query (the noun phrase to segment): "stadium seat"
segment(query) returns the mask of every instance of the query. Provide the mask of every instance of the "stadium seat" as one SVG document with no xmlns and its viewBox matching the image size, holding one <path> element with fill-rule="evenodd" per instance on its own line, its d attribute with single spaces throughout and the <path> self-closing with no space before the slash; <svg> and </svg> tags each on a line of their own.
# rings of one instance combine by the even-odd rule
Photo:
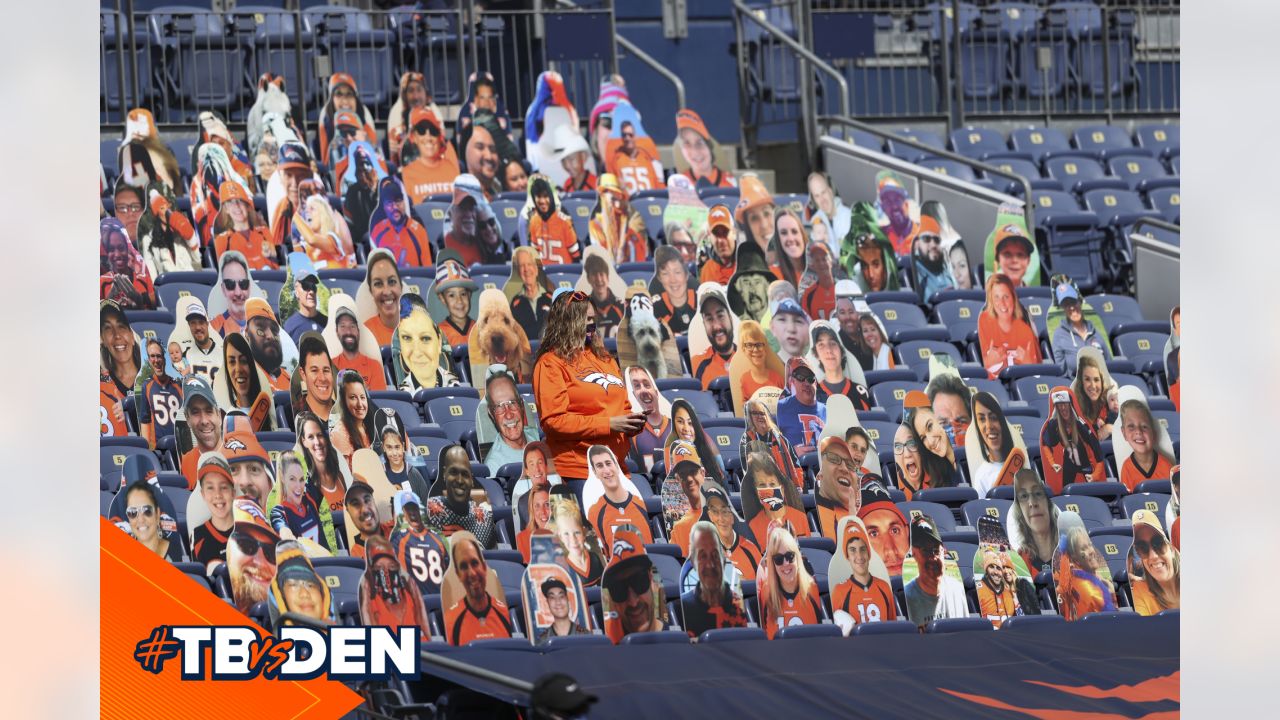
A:
<svg viewBox="0 0 1280 720">
<path fill-rule="evenodd" d="M 964 504 L 977 498 L 977 493 L 972 487 L 964 486 L 927 488 L 916 493 L 914 497 L 917 501 L 937 504 L 948 508 L 956 519 L 960 518 L 960 510 Z M 958 448 L 956 452 L 958 464 L 965 465 L 964 448 Z"/>
<path fill-rule="evenodd" d="M 898 422 L 880 421 L 866 420 L 862 419 L 861 424 L 871 438 L 873 445 L 880 449 L 891 447 L 894 435 L 898 426 Z M 900 418 L 901 412 L 899 409 L 896 414 Z"/>
<path fill-rule="evenodd" d="M 1078 193 L 1090 190 L 1106 189 L 1127 190 L 1129 185 L 1122 179 L 1108 176 L 1100 162 L 1090 157 L 1071 155 L 1048 158 L 1045 162 L 1046 174 L 1050 177 L 1059 180 L 1064 188 Z"/>
<path fill-rule="evenodd" d="M 1037 224 L 1040 224 L 1043 215 L 1050 212 L 1067 213 L 1075 213 L 1084 212 L 1074 195 L 1064 190 L 1046 190 L 1037 190 L 1032 194 L 1035 204 Z"/>
<path fill-rule="evenodd" d="M 698 641 L 705 644 L 761 640 L 766 639 L 765 631 L 757 627 L 729 627 L 706 630 L 699 636 Z"/>
<path fill-rule="evenodd" d="M 682 631 L 672 630 L 644 632 L 632 633 L 622 637 L 621 645 L 653 645 L 665 644 L 687 645 L 691 642 L 688 634 Z"/>
<path fill-rule="evenodd" d="M 936 354 L 950 356 L 957 366 L 962 363 L 964 359 L 961 353 L 951 343 L 932 340 L 911 340 L 897 345 L 895 349 L 900 360 L 914 371 L 920 381 L 927 381 L 929 372 L 929 358 Z"/>
<path fill-rule="evenodd" d="M 208 108 L 227 109 L 241 99 L 247 89 L 242 70 L 248 63 L 253 30 L 251 26 L 234 23 L 226 25 L 221 15 L 204 8 L 173 5 L 155 8 L 147 17 L 148 42 L 160 60 L 159 71 L 163 96 L 159 100 L 170 111 L 185 120 L 194 120 L 199 111 Z M 178 155 L 181 164 L 191 156 Z"/>
<path fill-rule="evenodd" d="M 926 634 L 945 634 L 961 632 L 989 632 L 994 630 L 991 621 L 983 617 L 965 617 L 963 618 L 947 618 L 930 621 L 926 627 Z"/>
<path fill-rule="evenodd" d="M 811 638 L 844 637 L 839 626 L 832 624 L 807 624 L 805 625 L 794 625 L 781 628 L 776 635 L 776 639 L 787 640 L 793 640 Z"/>
<path fill-rule="evenodd" d="M 1070 511 L 1079 514 L 1085 525 L 1086 529 L 1091 529 L 1110 526 L 1112 522 L 1112 515 L 1110 509 L 1105 502 L 1096 497 L 1069 495 L 1065 494 L 1052 498 L 1052 502 L 1062 511 Z"/>
<path fill-rule="evenodd" d="M 413 211 L 420 219 L 427 233 L 428 238 L 437 248 L 442 245 L 444 237 L 444 226 L 449 216 L 451 204 L 448 202 L 428 200 L 413 206 Z"/>
<path fill-rule="evenodd" d="M 1122 355 L 1132 361 L 1143 373 L 1163 373 L 1164 367 L 1164 348 L 1169 336 L 1165 333 L 1147 332 L 1135 332 L 1125 334 L 1114 339 L 1113 343 L 1116 355 Z"/>
<path fill-rule="evenodd" d="M 1143 217 L 1157 217 L 1159 213 L 1146 207 L 1138 193 L 1125 189 L 1091 189 L 1083 192 L 1083 199 L 1086 207 L 1098 215 L 1101 224 L 1110 226 L 1118 232 L 1126 226 L 1131 225 Z"/>
<path fill-rule="evenodd" d="M 857 636 L 883 635 L 894 634 L 908 634 L 915 635 L 919 633 L 918 625 L 908 620 L 899 620 L 864 623 L 856 625 L 850 635 Z"/>
<path fill-rule="evenodd" d="M 701 418 L 718 416 L 720 410 L 714 396 L 709 391 L 679 389 L 664 392 L 663 395 L 671 402 L 682 398 L 690 403 L 696 413 Z"/>
<path fill-rule="evenodd" d="M 1107 168 L 1111 174 L 1126 181 L 1131 190 L 1146 192 L 1160 188 L 1177 188 L 1180 179 L 1168 175 L 1164 166 L 1155 158 L 1139 156 L 1110 157 L 1107 161 Z"/>
<path fill-rule="evenodd" d="M 975 159 L 983 159 L 990 153 L 999 153 L 1009 150 L 1004 138 L 998 131 L 988 128 L 968 126 L 964 128 L 959 128 L 951 132 L 949 140 L 949 147 L 956 153 Z"/>
<path fill-rule="evenodd" d="M 1067 621 L 1061 615 L 1051 614 L 1041 614 L 1039 615 L 1016 615 L 1008 617 L 1002 622 L 1001 630 L 1007 631 L 1014 630 L 1032 629 L 1038 626 L 1059 624 Z"/>
<path fill-rule="evenodd" d="M 943 175 L 967 182 L 975 182 L 977 177 L 974 171 L 970 166 L 957 161 L 943 158 L 926 158 L 917 163 L 921 166 Z"/>
<path fill-rule="evenodd" d="M 878 383 L 870 388 L 875 404 L 886 411 L 895 423 L 900 421 L 902 416 L 902 403 L 906 393 L 912 390 L 925 390 L 925 384 L 918 381 L 908 381 L 899 380 Z"/>
<path fill-rule="evenodd" d="M 933 153 L 912 147 L 891 138 L 886 141 L 886 150 L 890 154 L 910 162 L 919 162 L 925 159 L 935 157 Z M 908 128 L 904 128 L 894 131 L 895 136 L 908 139 L 924 145 L 945 150 L 946 144 L 938 134 L 932 131 Z"/>
<path fill-rule="evenodd" d="M 986 498 L 967 501 L 961 508 L 961 512 L 964 524 L 973 527 L 977 527 L 979 518 L 986 517 L 998 520 L 1003 524 L 1012 504 L 1010 500 L 1002 500 Z"/>
<path fill-rule="evenodd" d="M 517 239 L 520 225 L 519 214 L 525 203 L 525 199 L 513 200 L 500 199 L 492 202 L 491 206 L 497 219 L 502 238 L 509 243 L 524 244 L 523 238 Z"/>
<path fill-rule="evenodd" d="M 1029 406 L 1037 408 L 1047 408 L 1047 398 L 1052 388 L 1056 386 L 1070 386 L 1071 382 L 1068 378 L 1057 375 L 1033 375 L 1018 378 L 1011 383 L 1012 390 L 1017 399 L 1027 402 Z"/>
<path fill-rule="evenodd" d="M 312 564 L 317 573 L 323 578 L 330 589 L 335 606 L 345 601 L 358 601 L 359 589 L 361 578 L 365 570 L 365 563 L 362 558 L 346 557 L 316 557 L 311 559 Z"/>
<path fill-rule="evenodd" d="M 304 75 L 301 79 L 298 74 L 297 52 L 300 48 L 305 56 L 315 53 L 315 33 L 303 23 L 300 28 L 294 11 L 287 11 L 268 2 L 250 0 L 249 4 L 239 4 L 227 11 L 228 22 L 253 27 L 252 77 L 256 78 L 267 72 L 284 77 L 286 90 L 296 107 L 313 107 L 319 90 L 313 63 L 303 63 L 302 70 Z"/>
<path fill-rule="evenodd" d="M 1052 154 L 1071 151 L 1072 147 L 1066 136 L 1059 129 L 1044 127 L 1031 127 L 1012 130 L 1009 137 L 1010 145 L 1014 151 L 1028 153 L 1038 162 L 1042 162 Z"/>
<path fill-rule="evenodd" d="M 1014 156 L 1002 156 L 1000 157 L 986 157 L 985 162 L 1003 171 L 1014 174 L 1026 179 L 1035 190 L 1037 186 L 1043 187 L 1045 180 L 1038 165 L 1034 162 L 1024 157 Z M 1006 192 L 1012 194 L 1020 194 L 1022 189 L 1019 184 L 1009 181 L 1003 186 Z M 988 173 L 987 178 L 999 184 L 1008 180 Z M 1052 186 L 1062 189 L 1059 181 L 1052 180 Z"/>
<path fill-rule="evenodd" d="M 1163 125 L 1144 125 L 1137 127 L 1134 134 L 1137 146 L 1148 149 L 1157 155 L 1167 154 L 1172 150 L 1176 151 L 1180 145 L 1180 125 Z"/>
<path fill-rule="evenodd" d="M 956 299 L 939 302 L 935 307 L 935 312 L 938 322 L 945 326 L 953 343 L 964 343 L 969 341 L 972 334 L 976 340 L 977 325 L 980 312 L 985 305 L 985 301 Z"/>
<path fill-rule="evenodd" d="M 1147 193 L 1148 201 L 1164 220 L 1180 225 L 1180 185 L 1152 188 Z M 1167 178 L 1173 181 L 1179 181 L 1179 178 Z"/>
<path fill-rule="evenodd" d="M 1131 518 L 1138 509 L 1145 509 L 1153 512 L 1163 525 L 1165 518 L 1166 507 L 1170 500 L 1170 496 L 1166 494 L 1147 492 L 1145 493 L 1137 493 L 1128 495 L 1121 499 L 1121 506 L 1125 518 Z"/>
<path fill-rule="evenodd" d="M 430 400 L 426 403 L 425 408 L 428 420 L 442 426 L 449 422 L 474 421 L 478 414 L 479 399 L 460 395 L 451 397 L 438 397 Z"/>
<path fill-rule="evenodd" d="M 1159 423 L 1170 438 L 1171 441 L 1176 442 L 1180 440 L 1180 415 L 1175 411 L 1165 410 L 1157 411 L 1152 409 L 1152 414 L 1155 420 Z"/>
<path fill-rule="evenodd" d="M 1096 480 L 1091 482 L 1078 482 L 1069 484 L 1064 487 L 1062 494 L 1077 497 L 1090 497 L 1101 500 L 1109 506 L 1113 506 L 1120 499 L 1128 494 L 1128 488 L 1122 483 L 1112 480 Z M 1110 455 L 1111 440 L 1102 442 L 1102 447 L 1105 454 Z M 1110 469 L 1108 464 L 1108 474 Z"/>
<path fill-rule="evenodd" d="M 414 403 L 408 392 L 395 390 L 387 390 L 385 391 L 372 391 L 368 393 L 371 403 L 382 409 L 391 409 L 397 413 L 405 426 L 406 430 L 419 426 L 423 424 L 418 405 Z"/>
<path fill-rule="evenodd" d="M 1123 571 L 1127 572 L 1127 556 L 1132 545 L 1132 538 L 1121 535 L 1104 535 L 1091 538 L 1092 543 L 1105 560 L 1114 578 Z"/>
<path fill-rule="evenodd" d="M 1098 314 L 1106 331 L 1110 334 L 1119 325 L 1127 321 L 1140 321 L 1144 320 L 1140 306 L 1134 298 L 1125 295 L 1103 294 L 1088 295 L 1085 300 Z"/>
<path fill-rule="evenodd" d="M 582 198 L 563 198 L 561 202 L 562 208 L 570 217 L 573 223 L 575 232 L 579 238 L 580 242 L 589 237 L 589 226 L 590 214 L 597 200 Z"/>
<path fill-rule="evenodd" d="M 589 634 L 587 635 L 574 635 L 551 637 L 543 647 L 546 651 L 554 651 L 569 648 L 599 646 L 611 646 L 612 642 L 608 636 Z"/>
<path fill-rule="evenodd" d="M 1077 149 L 1091 154 L 1101 159 L 1107 156 L 1108 152 L 1119 150 L 1134 150 L 1133 143 L 1128 133 L 1118 126 L 1110 125 L 1087 125 L 1076 129 L 1072 138 L 1073 144 Z"/>
<path fill-rule="evenodd" d="M 938 531 L 942 533 L 953 532 L 956 528 L 956 523 L 951 509 L 946 506 L 934 502 L 918 501 L 897 502 L 898 507 L 908 519 L 912 520 L 920 515 L 924 515 L 932 518 L 937 526 Z"/>
<path fill-rule="evenodd" d="M 397 90 L 397 78 L 391 77 L 394 33 L 389 30 L 375 28 L 373 15 L 354 8 L 332 5 L 303 9 L 302 14 L 306 29 L 315 33 L 318 45 L 328 50 L 335 70 L 349 73 L 356 82 L 361 100 L 367 105 L 377 108 L 387 107 Z"/>
</svg>

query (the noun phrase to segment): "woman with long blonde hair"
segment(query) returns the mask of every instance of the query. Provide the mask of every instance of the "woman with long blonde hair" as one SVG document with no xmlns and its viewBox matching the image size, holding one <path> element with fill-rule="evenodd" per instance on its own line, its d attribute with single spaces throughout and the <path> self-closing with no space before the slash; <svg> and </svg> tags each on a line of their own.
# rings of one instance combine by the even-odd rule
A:
<svg viewBox="0 0 1280 720">
<path fill-rule="evenodd" d="M 784 528 L 775 528 L 770 534 L 766 543 L 761 574 L 757 575 L 758 591 L 761 613 L 761 625 L 769 639 L 773 639 L 779 630 L 786 626 L 820 623 L 823 615 L 819 589 L 813 578 L 805 567 L 802 554 L 794 536 Z"/>
</svg>

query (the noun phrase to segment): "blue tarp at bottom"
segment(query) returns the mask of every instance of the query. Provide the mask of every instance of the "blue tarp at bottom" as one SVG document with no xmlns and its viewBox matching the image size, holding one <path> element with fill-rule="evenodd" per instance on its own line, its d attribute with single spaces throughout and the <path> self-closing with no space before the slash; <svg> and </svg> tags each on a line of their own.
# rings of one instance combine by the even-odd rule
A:
<svg viewBox="0 0 1280 720">
<path fill-rule="evenodd" d="M 999 631 L 914 636 L 898 635 L 765 641 L 757 640 L 695 646 L 672 645 L 577 647 L 548 652 L 467 648 L 449 651 L 449 657 L 532 682 L 550 671 L 567 673 L 599 699 L 591 718 L 750 717 L 790 718 L 844 716 L 891 717 L 910 715 L 917 717 L 1079 717 L 1078 712 L 1120 718 L 1175 716 L 1178 711 L 1179 623 L 1177 616 L 1146 618 L 1130 615 Z M 527 699 L 460 677 L 441 673 L 442 678 L 520 705 Z"/>
</svg>

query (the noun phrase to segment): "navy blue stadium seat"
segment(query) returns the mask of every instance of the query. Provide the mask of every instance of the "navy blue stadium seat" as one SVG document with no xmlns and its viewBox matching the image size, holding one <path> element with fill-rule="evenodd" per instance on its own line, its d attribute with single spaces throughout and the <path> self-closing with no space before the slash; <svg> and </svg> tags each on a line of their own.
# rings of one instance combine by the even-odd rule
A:
<svg viewBox="0 0 1280 720">
<path fill-rule="evenodd" d="M 929 516 L 933 519 L 940 533 L 955 531 L 956 525 L 951 509 L 946 506 L 934 502 L 918 501 L 897 502 L 898 507 L 909 520 L 921 515 Z"/>
<path fill-rule="evenodd" d="M 719 407 L 713 395 L 709 391 L 678 389 L 664 392 L 663 394 L 669 401 L 673 402 L 678 399 L 683 399 L 689 402 L 700 418 L 709 417 L 716 417 L 719 413 Z"/>
<path fill-rule="evenodd" d="M 1052 502 L 1062 511 L 1069 511 L 1076 512 L 1084 522 L 1086 529 L 1091 529 L 1110 526 L 1112 522 L 1112 514 L 1107 504 L 1098 498 L 1094 497 L 1063 494 L 1052 498 Z"/>
<path fill-rule="evenodd" d="M 348 600 L 357 602 L 358 598 L 360 581 L 365 569 L 364 559 L 351 557 L 318 557 L 311 559 L 312 564 L 318 574 L 323 578 L 330 589 L 331 595 L 336 605 Z"/>
<path fill-rule="evenodd" d="M 977 527 L 979 518 L 987 517 L 999 520 L 1003 525 L 1012 501 L 986 498 L 967 501 L 961 508 L 962 516 L 965 524 L 972 527 Z"/>
<path fill-rule="evenodd" d="M 1148 201 L 1164 220 L 1180 225 L 1180 186 L 1174 185 L 1165 187 L 1159 187 L 1152 189 L 1147 192 Z M 1179 178 L 1168 178 L 1173 181 Z"/>
<path fill-rule="evenodd" d="M 1118 229 L 1132 224 L 1142 217 L 1155 217 L 1160 214 L 1146 207 L 1140 195 L 1136 192 L 1125 189 L 1114 189 L 1099 188 L 1087 190 L 1083 194 L 1083 200 L 1087 208 L 1097 214 L 1101 223 Z"/>
<path fill-rule="evenodd" d="M 1084 299 L 1098 314 L 1106 331 L 1110 333 L 1121 324 L 1127 322 L 1144 320 L 1141 309 L 1136 300 L 1130 296 L 1111 294 L 1097 294 L 1088 296 Z"/>
<path fill-rule="evenodd" d="M 469 421 L 473 423 L 478 413 L 479 400 L 473 397 L 458 396 L 440 397 L 429 400 L 425 407 L 429 420 L 442 426 L 446 423 L 453 422 Z"/>
<path fill-rule="evenodd" d="M 1033 628 L 1037 626 L 1058 624 L 1066 622 L 1064 618 L 1060 615 L 1040 614 L 1042 615 L 1017 615 L 1006 618 L 1001 625 L 1001 629 L 1005 631 L 1026 629 Z"/>
<path fill-rule="evenodd" d="M 969 126 L 964 128 L 959 128 L 951 132 L 949 140 L 949 145 L 952 150 L 964 156 L 976 159 L 982 159 L 988 154 L 1008 151 L 1008 147 L 1004 138 L 999 132 L 990 128 L 986 128 Z"/>
<path fill-rule="evenodd" d="M 1154 158 L 1141 156 L 1110 157 L 1107 161 L 1107 168 L 1112 175 L 1125 180 L 1131 190 L 1146 192 L 1160 188 L 1178 187 L 1179 179 L 1168 175 L 1163 164 Z"/>
<path fill-rule="evenodd" d="M 964 359 L 961 353 L 951 343 L 934 340 L 911 340 L 897 345 L 895 349 L 900 360 L 914 371 L 921 381 L 927 380 L 929 371 L 929 359 L 935 354 L 946 355 L 952 357 L 958 367 Z"/>
<path fill-rule="evenodd" d="M 1180 145 L 1180 125 L 1144 125 L 1137 127 L 1134 134 L 1137 146 L 1148 149 L 1158 155 L 1166 154 L 1173 150 L 1177 150 Z"/>
<path fill-rule="evenodd" d="M 810 638 L 840 637 L 844 636 L 839 626 L 832 624 L 808 624 L 784 627 L 779 630 L 776 637 L 782 640 L 790 640 Z"/>
<path fill-rule="evenodd" d="M 1127 556 L 1132 545 L 1132 538 L 1121 535 L 1110 535 L 1091 536 L 1092 542 L 1099 553 L 1105 560 L 1114 578 L 1122 572 L 1127 573 Z"/>
<path fill-rule="evenodd" d="M 1034 375 L 1015 379 L 1011 384 L 1014 394 L 1019 399 L 1025 401 L 1036 408 L 1047 408 L 1047 397 L 1052 388 L 1059 385 L 1067 386 L 1071 384 L 1069 379 L 1058 375 Z"/>
<path fill-rule="evenodd" d="M 1043 186 L 1045 180 L 1038 165 L 1034 162 L 1023 157 L 1008 156 L 1010 157 L 990 157 L 986 159 L 987 163 L 997 168 L 1022 177 L 1032 184 L 1033 189 L 1037 186 Z M 1004 186 L 1007 193 L 1021 193 L 1021 188 L 1018 184 L 1010 182 Z M 987 177 L 998 184 L 1004 182 L 1005 179 L 988 174 Z M 1054 186 L 1060 188 L 1060 182 L 1052 181 Z"/>
<path fill-rule="evenodd" d="M 897 137 L 909 139 L 924 145 L 945 150 L 946 144 L 937 133 L 927 130 L 908 128 L 903 128 L 893 132 Z M 926 158 L 935 157 L 933 153 L 912 147 L 891 138 L 886 141 L 886 149 L 890 154 L 911 162 L 918 162 Z"/>
<path fill-rule="evenodd" d="M 608 636 L 588 634 L 589 635 L 575 635 L 551 637 L 543 647 L 545 650 L 552 651 L 568 648 L 598 646 L 611 646 L 612 642 Z"/>
<path fill-rule="evenodd" d="M 917 163 L 921 166 L 928 168 L 940 174 L 960 180 L 971 182 L 976 181 L 977 177 L 974 171 L 970 166 L 957 161 L 943 158 L 926 158 Z"/>
<path fill-rule="evenodd" d="M 247 86 L 243 72 L 248 63 L 252 34 L 252 27 L 235 25 L 229 28 L 220 16 L 207 8 L 172 5 L 157 8 L 147 16 L 147 28 L 150 47 L 163 59 L 160 72 L 162 102 L 171 113 L 185 120 L 194 118 L 199 111 L 208 108 L 226 109 L 246 95 Z M 189 155 L 178 155 L 180 164 L 189 164 Z"/>
<path fill-rule="evenodd" d="M 519 229 L 519 213 L 525 203 L 524 199 L 514 200 L 501 199 L 493 201 L 491 205 L 497 220 L 502 238 L 508 242 L 516 242 Z M 441 237 L 433 236 L 429 234 L 429 237 Z"/>
<path fill-rule="evenodd" d="M 884 409 L 895 422 L 901 421 L 902 413 L 902 403 L 907 392 L 911 390 L 925 390 L 925 384 L 918 381 L 908 381 L 898 380 L 896 381 L 880 382 L 870 388 L 875 404 Z"/>
<path fill-rule="evenodd" d="M 1073 134 L 1072 140 L 1076 148 L 1102 158 L 1108 151 L 1125 150 L 1132 150 L 1134 146 L 1132 140 L 1127 132 L 1118 126 L 1110 125 L 1089 125 L 1077 128 Z"/>
<path fill-rule="evenodd" d="M 1146 509 L 1154 513 L 1163 525 L 1165 518 L 1166 507 L 1170 500 L 1170 496 L 1166 494 L 1148 492 L 1148 493 L 1137 493 L 1128 495 L 1121 499 L 1121 504 L 1124 516 L 1129 519 L 1138 509 Z M 1169 529 L 1165 528 L 1167 535 Z"/>
<path fill-rule="evenodd" d="M 1064 188 L 1077 192 L 1099 189 L 1127 189 L 1128 185 L 1123 179 L 1108 176 L 1102 164 L 1097 160 L 1089 157 L 1066 155 L 1046 159 L 1045 164 L 1046 175 L 1060 181 Z"/>
<path fill-rule="evenodd" d="M 767 639 L 763 629 L 750 627 L 732 627 L 730 628 L 719 628 L 704 631 L 698 638 L 699 643 L 719 643 L 761 640 Z"/>
<path fill-rule="evenodd" d="M 561 200 L 562 208 L 570 217 L 573 223 L 575 231 L 580 241 L 589 236 L 589 229 L 590 213 L 596 203 L 595 199 L 577 198 L 566 198 Z"/>
<path fill-rule="evenodd" d="M 934 620 L 928 623 L 926 627 L 926 634 L 945 634 L 961 632 L 989 632 L 995 630 L 990 620 L 982 617 L 965 617 L 963 618 L 949 618 Z"/>
<path fill-rule="evenodd" d="M 1131 361 L 1143 372 L 1163 372 L 1164 366 L 1164 348 L 1169 336 L 1165 333 L 1147 332 L 1135 332 L 1125 334 L 1114 339 L 1113 343 L 1116 354 L 1122 355 Z"/>
<path fill-rule="evenodd" d="M 940 302 L 935 306 L 935 313 L 939 322 L 947 328 L 951 341 L 957 343 L 963 343 L 968 341 L 972 333 L 976 339 L 978 317 L 986 302 L 977 300 L 963 300 L 957 299 Z"/>
<path fill-rule="evenodd" d="M 389 30 L 376 28 L 371 14 L 350 7 L 327 5 L 302 10 L 303 20 L 307 29 L 315 33 L 319 44 L 328 50 L 334 70 L 348 73 L 355 79 L 362 102 L 375 108 L 388 106 L 396 91 L 398 79 L 392 77 L 392 62 L 394 33 Z"/>
<path fill-rule="evenodd" d="M 886 333 L 890 339 L 896 342 L 901 339 L 899 332 L 927 327 L 928 322 L 923 312 L 917 305 L 900 302 L 877 302 L 870 304 L 871 310 L 881 319 Z"/>
<path fill-rule="evenodd" d="M 1072 150 L 1071 146 L 1066 136 L 1059 129 L 1044 127 L 1017 128 L 1011 132 L 1009 138 L 1012 149 L 1019 152 L 1030 153 L 1035 160 L 1042 161 L 1051 154 Z"/>
<path fill-rule="evenodd" d="M 861 636 L 895 634 L 918 634 L 919 630 L 916 624 L 904 619 L 900 620 L 863 623 L 856 625 L 850 634 L 854 636 Z"/>
<path fill-rule="evenodd" d="M 663 631 L 634 633 L 624 636 L 621 642 L 622 645 L 646 645 L 667 644 L 688 645 L 690 641 L 688 634 L 682 631 L 667 630 Z"/>
</svg>

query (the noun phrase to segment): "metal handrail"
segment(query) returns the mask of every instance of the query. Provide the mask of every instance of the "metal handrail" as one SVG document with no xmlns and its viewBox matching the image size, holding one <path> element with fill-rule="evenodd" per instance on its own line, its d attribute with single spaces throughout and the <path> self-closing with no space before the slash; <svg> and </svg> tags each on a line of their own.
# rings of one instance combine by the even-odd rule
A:
<svg viewBox="0 0 1280 720">
<path fill-rule="evenodd" d="M 965 164 L 986 174 L 1008 178 L 1021 185 L 1023 190 L 1024 216 L 1029 231 L 1035 227 L 1030 183 L 1025 177 L 947 150 L 923 144 L 913 139 L 896 135 L 876 127 L 848 117 L 822 116 L 817 119 L 822 123 L 843 125 L 935 155 L 942 158 Z"/>
<path fill-rule="evenodd" d="M 687 108 L 684 82 L 672 71 L 642 50 L 615 30 L 615 38 L 618 45 L 631 55 L 666 79 L 674 86 L 677 99 L 677 109 Z"/>
<path fill-rule="evenodd" d="M 756 14 L 756 9 L 749 6 L 742 0 L 733 0 L 733 4 L 737 14 L 748 18 L 757 24 L 772 36 L 783 43 L 796 54 L 836 80 L 840 90 L 840 109 L 843 116 L 851 116 L 850 92 L 847 81 L 840 72 L 813 53 L 776 26 Z"/>
<path fill-rule="evenodd" d="M 1159 218 L 1151 217 L 1144 217 L 1137 220 L 1133 225 L 1131 234 L 1137 234 L 1140 228 L 1145 225 L 1149 225 L 1160 229 L 1177 233 L 1180 235 L 1180 226 Z"/>
<path fill-rule="evenodd" d="M 745 57 L 742 19 L 747 18 L 759 26 L 773 38 L 789 48 L 795 55 L 835 80 L 839 89 L 840 113 L 846 117 L 852 116 L 849 85 L 843 74 L 779 28 L 757 14 L 757 9 L 749 6 L 742 0 L 733 0 L 737 50 L 739 58 L 740 98 L 746 93 L 742 74 L 745 70 Z M 816 165 L 817 139 L 817 109 L 808 109 L 809 93 L 801 93 L 802 119 L 805 129 L 806 154 L 811 166 Z M 809 77 L 802 63 L 803 77 Z M 754 148 L 747 148 L 745 152 L 751 152 Z"/>
</svg>

